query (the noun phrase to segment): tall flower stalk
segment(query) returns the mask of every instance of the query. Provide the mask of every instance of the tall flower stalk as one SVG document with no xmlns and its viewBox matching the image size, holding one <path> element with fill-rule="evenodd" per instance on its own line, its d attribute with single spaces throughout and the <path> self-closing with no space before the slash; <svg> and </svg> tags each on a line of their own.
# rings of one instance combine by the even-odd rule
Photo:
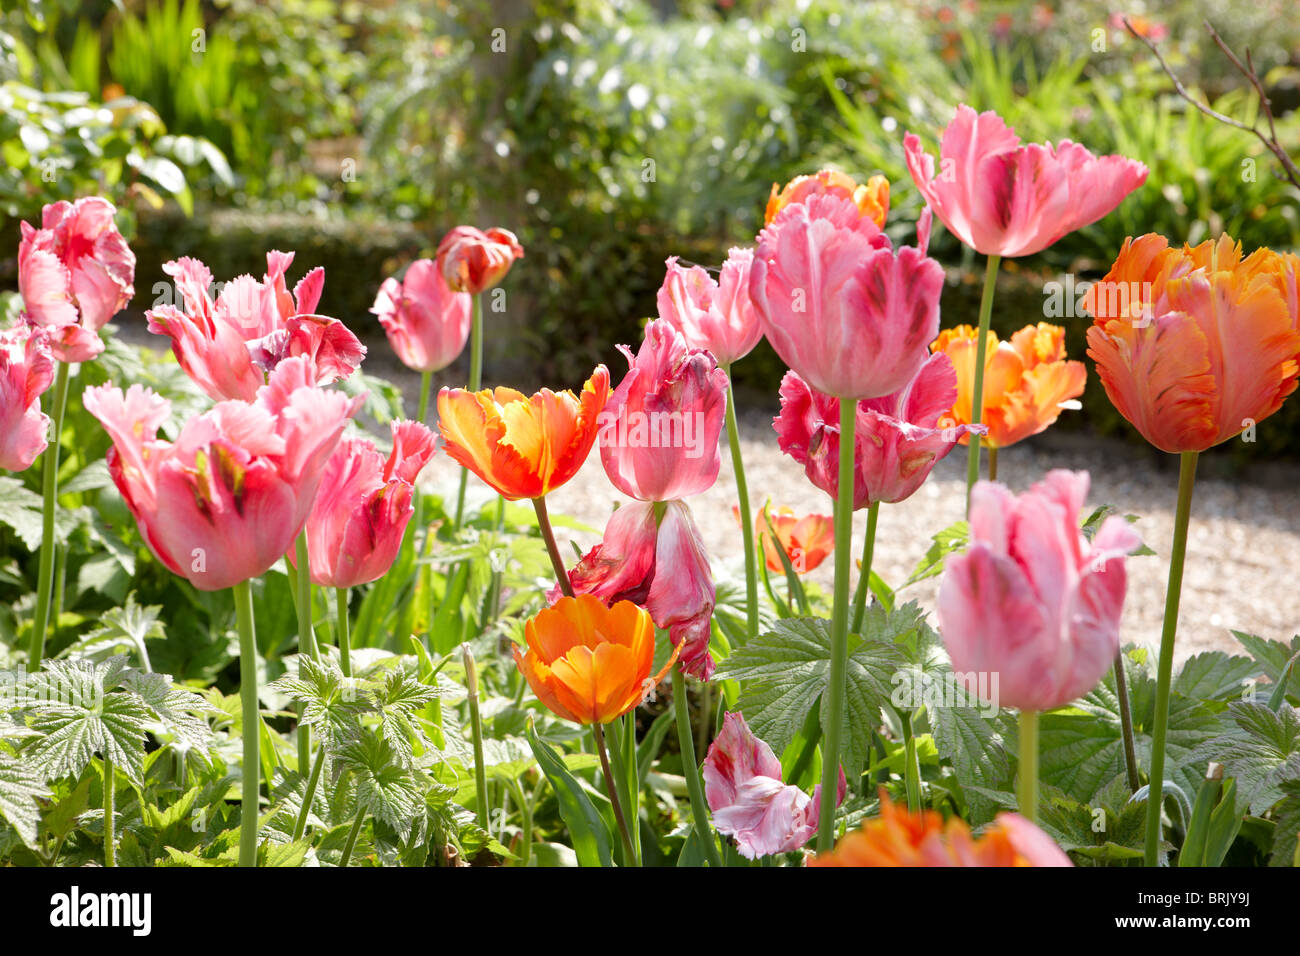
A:
<svg viewBox="0 0 1300 956">
<path fill-rule="evenodd" d="M 235 604 L 240 653 L 240 687 L 243 749 L 239 862 L 240 867 L 256 866 L 260 781 L 260 726 L 257 673 L 257 648 L 250 581 L 245 580 L 233 585 L 232 592 Z"/>
<path fill-rule="evenodd" d="M 31 674 L 39 671 L 43 657 L 53 595 L 53 579 L 54 561 L 57 548 L 55 537 L 55 511 L 57 507 L 60 440 L 69 387 L 69 370 L 67 362 L 58 362 L 52 397 L 51 415 L 53 440 L 48 444 L 44 456 L 42 478 L 43 490 L 42 537 L 34 622 L 28 651 L 27 670 Z"/>
<path fill-rule="evenodd" d="M 985 372 L 987 343 L 991 320 L 992 307 L 996 285 L 996 278 L 1001 257 L 997 255 L 988 255 L 980 307 L 972 399 L 972 424 L 981 424 L 983 412 L 983 392 Z M 972 434 L 969 441 L 966 486 L 966 510 L 969 515 L 971 492 L 975 483 L 979 479 L 981 435 L 977 432 Z"/>
</svg>

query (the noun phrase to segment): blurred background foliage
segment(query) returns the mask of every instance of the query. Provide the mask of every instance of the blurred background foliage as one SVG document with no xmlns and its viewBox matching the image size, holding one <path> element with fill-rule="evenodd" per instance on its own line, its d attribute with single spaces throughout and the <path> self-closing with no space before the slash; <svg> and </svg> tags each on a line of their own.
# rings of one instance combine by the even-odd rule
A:
<svg viewBox="0 0 1300 956">
<path fill-rule="evenodd" d="M 136 307 L 147 308 L 163 260 L 184 254 L 202 258 L 218 277 L 261 272 L 266 248 L 297 249 L 296 267 L 327 266 L 325 309 L 379 345 L 378 326 L 367 312 L 383 276 L 432 251 L 443 232 L 461 221 L 516 230 L 528 254 L 510 275 L 507 312 L 491 316 L 487 370 L 493 381 L 578 384 L 597 360 L 622 365 L 611 345 L 636 340 L 670 255 L 717 266 L 730 245 L 752 243 L 770 184 L 829 163 L 861 177 L 881 170 L 894 184 L 890 234 L 910 238 L 921 201 L 902 164 L 902 134 L 913 130 L 932 151 L 957 102 L 1000 112 L 1026 140 L 1073 139 L 1099 153 L 1122 152 L 1152 167 L 1150 181 L 1108 218 L 1005 270 L 994 325 L 1006 332 L 1043 317 L 1044 282 L 1069 272 L 1099 278 L 1127 235 L 1152 231 L 1195 242 L 1227 230 L 1248 246 L 1299 247 L 1297 192 L 1276 177 L 1274 161 L 1251 135 L 1210 122 L 1178 98 L 1151 55 L 1118 24 L 1118 13 L 1135 14 L 1189 87 L 1223 111 L 1249 123 L 1256 108 L 1241 79 L 1201 28 L 1207 17 L 1237 51 L 1249 46 L 1270 90 L 1283 143 L 1300 153 L 1300 27 L 1293 0 L 1233 0 L 1172 4 L 1104 1 L 892 3 L 853 0 L 502 0 L 453 3 L 431 0 L 4 0 L 0 24 L 0 227 L 11 237 L 50 200 L 98 192 L 123 208 L 140 259 Z M 951 267 L 944 324 L 974 320 L 981 264 L 940 228 L 931 250 Z M 735 371 L 770 403 L 781 365 L 764 346 Z M 1300 413 L 1291 408 L 1287 426 L 1260 429 L 1261 451 L 1300 453 Z M 1093 378 L 1083 415 L 1064 418 L 1105 431 L 1123 429 Z M 1072 354 L 1081 358 L 1086 317 L 1065 318 Z M 13 287 L 14 262 L 0 258 L 0 287 Z"/>
</svg>

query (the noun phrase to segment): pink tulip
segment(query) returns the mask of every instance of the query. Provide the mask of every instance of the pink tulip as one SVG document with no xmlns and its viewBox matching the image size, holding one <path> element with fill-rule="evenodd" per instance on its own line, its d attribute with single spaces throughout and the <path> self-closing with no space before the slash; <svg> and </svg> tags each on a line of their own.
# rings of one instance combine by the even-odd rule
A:
<svg viewBox="0 0 1300 956">
<path fill-rule="evenodd" d="M 855 430 L 855 464 L 854 511 L 878 502 L 899 502 L 911 496 L 923 483 L 934 466 L 968 433 L 985 434 L 986 425 L 938 428 L 940 416 L 950 408 L 957 393 L 957 376 L 950 359 L 942 352 L 929 357 L 911 381 L 891 395 L 859 402 Z M 787 372 L 780 387 L 781 413 L 774 421 L 780 449 L 804 466 L 810 482 L 836 499 L 838 485 L 839 401 L 813 389 L 794 372 Z"/>
<path fill-rule="evenodd" d="M 797 787 L 783 784 L 781 763 L 767 744 L 753 734 L 741 714 L 728 712 L 721 731 L 710 747 L 702 768 L 706 796 L 717 832 L 735 838 L 740 854 L 748 859 L 799 850 L 816 832 L 819 820 L 821 785 L 815 786 L 812 797 Z M 840 768 L 837 805 L 842 802 L 846 791 L 846 777 Z"/>
<path fill-rule="evenodd" d="M 666 501 L 704 492 L 715 483 L 720 465 L 719 437 L 724 423 L 727 377 L 707 351 L 688 348 L 685 338 L 661 318 L 648 324 L 642 345 L 635 357 L 625 345 L 618 347 L 629 359 L 630 369 L 598 417 L 601 458 L 610 481 L 625 494 L 643 501 Z"/>
<path fill-rule="evenodd" d="M 524 257 L 524 250 L 513 233 L 506 229 L 494 228 L 482 231 L 470 226 L 457 226 L 445 235 L 437 249 L 438 266 L 449 288 L 455 292 L 478 294 L 498 284 L 506 275 L 514 261 Z"/>
<path fill-rule="evenodd" d="M 185 423 L 175 444 L 157 438 L 157 430 L 171 410 L 169 401 L 137 384 L 125 391 L 106 385 L 85 390 L 84 407 L 100 420 L 114 441 L 107 458 L 109 471 L 155 555 L 169 569 L 204 591 L 223 589 L 262 574 L 284 555 L 305 524 L 326 464 L 347 423 L 365 399 L 314 387 L 314 370 L 306 356 L 283 361 L 252 402 L 225 401 Z"/>
<path fill-rule="evenodd" d="M 973 692 L 978 674 L 986 675 L 985 686 L 996 686 L 997 704 L 1038 711 L 1059 707 L 1088 692 L 1108 669 L 1119 646 L 1119 625 L 1126 587 L 1125 556 L 1141 542 L 1127 521 L 1115 515 L 1106 519 L 1090 543 L 1080 530 L 1079 514 L 1089 487 L 1088 473 L 1055 470 L 1018 498 L 1000 484 L 981 481 L 973 488 L 970 511 L 971 545 L 967 552 L 948 558 L 939 596 L 938 615 L 941 631 L 956 673 L 969 675 L 968 686 Z"/>
<path fill-rule="evenodd" d="M 472 316 L 472 299 L 469 294 L 451 291 L 434 260 L 422 259 L 411 263 L 400 283 L 394 278 L 385 279 L 370 312 L 377 315 L 390 343 L 400 360 L 411 369 L 422 372 L 436 372 L 451 364 L 463 350 L 471 330 Z"/>
<path fill-rule="evenodd" d="M 21 225 L 22 238 L 19 249 L 19 284 L 28 320 L 48 330 L 53 358 L 66 362 L 88 362 L 104 349 L 97 332 L 132 299 L 135 257 L 114 224 L 115 207 L 100 197 L 86 197 L 72 203 L 61 201 L 44 206 L 41 229 L 34 229 L 24 221 Z"/>
<path fill-rule="evenodd" d="M 908 169 L 931 209 L 958 239 L 982 254 L 1015 257 L 1036 254 L 1069 233 L 1109 215 L 1128 194 L 1143 184 L 1149 172 L 1142 163 L 1116 155 L 1097 157 L 1080 145 L 1064 139 L 1056 148 L 1049 144 L 1024 144 L 994 111 L 979 113 L 962 104 L 942 134 L 938 175 L 933 157 L 924 152 L 916 135 L 909 133 L 904 139 Z"/>
<path fill-rule="evenodd" d="M 812 194 L 805 201 L 786 205 L 760 234 L 750 277 L 750 293 L 763 330 L 778 355 L 813 387 L 832 396 L 853 399 L 872 398 L 898 391 L 914 376 L 928 354 L 928 344 L 937 336 L 943 267 L 925 255 L 929 230 L 928 214 L 918 224 L 918 246 L 894 251 L 887 236 L 849 200 L 830 194 Z"/>
<path fill-rule="evenodd" d="M 663 515 L 656 526 L 654 503 L 637 501 L 619 507 L 608 521 L 602 542 L 590 550 L 568 575 L 575 594 L 591 593 L 610 606 L 621 600 L 629 600 L 648 610 L 656 626 L 667 630 L 674 645 L 684 644 L 678 661 L 684 673 L 708 681 L 715 667 L 708 649 L 715 591 L 708 557 L 687 505 L 679 500 L 662 503 Z M 551 604 L 558 600 L 562 592 L 557 585 L 547 596 Z"/>
<path fill-rule="evenodd" d="M 46 332 L 40 327 L 20 325 L 0 333 L 0 468 L 15 472 L 26 470 L 46 448 L 50 419 L 40 411 L 40 395 L 49 387 L 54 376 L 54 364 Z"/>
<path fill-rule="evenodd" d="M 700 265 L 682 269 L 675 255 L 666 261 L 667 274 L 657 296 L 659 318 L 669 321 L 684 338 L 689 348 L 710 350 L 719 364 L 726 367 L 748 354 L 762 337 L 762 331 L 749 294 L 749 277 L 753 259 L 753 250 L 732 247 L 716 280 Z"/>
<path fill-rule="evenodd" d="M 392 449 L 386 460 L 369 440 L 348 438 L 339 443 L 325 467 L 320 488 L 306 526 L 312 581 L 323 587 L 344 588 L 374 581 L 387 572 L 396 558 L 409 519 L 414 512 L 412 502 L 416 477 L 435 452 L 435 436 L 422 424 L 410 421 L 392 422 Z M 297 567 L 294 552 L 289 552 L 289 560 Z"/>
<path fill-rule="evenodd" d="M 261 282 L 245 274 L 224 284 L 214 302 L 208 292 L 213 279 L 205 264 L 187 256 L 164 264 L 163 271 L 173 277 L 185 311 L 166 304 L 147 311 L 150 332 L 170 336 L 177 361 L 194 382 L 213 400 L 253 400 L 271 372 L 288 357 L 304 356 L 311 360 L 313 383 L 324 386 L 352 374 L 365 356 L 366 348 L 339 320 L 314 313 L 323 291 L 324 269 L 314 269 L 298 282 L 290 296 L 285 276 L 295 254 L 272 251 L 267 254 L 267 273 Z"/>
</svg>

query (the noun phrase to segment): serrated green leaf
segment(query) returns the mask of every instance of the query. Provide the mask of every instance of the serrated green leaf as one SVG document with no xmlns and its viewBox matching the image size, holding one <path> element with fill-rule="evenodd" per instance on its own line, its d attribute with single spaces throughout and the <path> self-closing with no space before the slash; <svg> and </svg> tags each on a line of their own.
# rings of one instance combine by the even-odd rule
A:
<svg viewBox="0 0 1300 956">
<path fill-rule="evenodd" d="M 1173 693 L 1189 698 L 1209 700 L 1229 701 L 1239 699 L 1248 679 L 1261 673 L 1260 665 L 1248 657 L 1232 655 L 1219 651 L 1210 651 L 1194 655 L 1185 661 L 1172 685 Z"/>
<path fill-rule="evenodd" d="M 1285 704 L 1275 713 L 1266 704 L 1254 702 L 1235 702 L 1228 708 L 1236 727 L 1224 744 L 1219 741 L 1217 759 L 1224 764 L 1225 772 L 1236 778 L 1241 795 L 1240 799 L 1250 813 L 1261 814 L 1283 797 L 1282 782 L 1300 779 L 1300 712 Z"/>
<path fill-rule="evenodd" d="M 50 793 L 44 778 L 19 759 L 0 753 L 0 817 L 10 824 L 29 848 L 36 849 L 38 845 L 38 834 L 41 814 L 38 800 L 48 798 Z"/>
<path fill-rule="evenodd" d="M 1290 780 L 1283 783 L 1281 787 L 1284 798 L 1276 811 L 1274 837 L 1268 865 L 1272 867 L 1291 867 L 1296 865 L 1296 858 L 1300 851 L 1300 780 Z"/>
<path fill-rule="evenodd" d="M 966 547 L 969 539 L 969 524 L 965 521 L 958 521 L 936 533 L 931 539 L 932 543 L 921 560 L 901 587 L 906 587 L 941 573 L 947 556 Z"/>
<path fill-rule="evenodd" d="M 406 766 L 392 746 L 383 736 L 367 733 L 342 748 L 337 759 L 353 776 L 356 789 L 355 796 L 358 807 L 392 827 L 404 838 L 408 835 L 416 816 L 424 810 L 425 802 L 419 778 Z"/>
<path fill-rule="evenodd" d="M 1010 791 L 1013 783 L 1013 765 L 1008 739 L 1007 717 L 999 714 L 989 718 L 973 707 L 935 707 L 927 708 L 936 744 L 940 753 L 952 762 L 954 772 L 965 793 L 970 808 L 968 821 L 976 826 L 993 818 L 999 808 L 998 804 L 983 795 L 985 790 Z"/>
</svg>

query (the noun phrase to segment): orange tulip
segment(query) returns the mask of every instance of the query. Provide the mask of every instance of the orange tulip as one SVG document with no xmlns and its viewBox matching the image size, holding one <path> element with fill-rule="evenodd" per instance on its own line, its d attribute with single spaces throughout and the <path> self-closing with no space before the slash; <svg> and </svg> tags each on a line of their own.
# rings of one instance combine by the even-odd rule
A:
<svg viewBox="0 0 1300 956">
<path fill-rule="evenodd" d="M 620 601 L 608 608 L 595 596 L 584 594 L 573 597 L 562 597 L 551 607 L 543 609 L 524 626 L 528 652 L 522 655 L 517 644 L 513 650 L 515 662 L 540 701 L 561 718 L 585 725 L 607 723 L 633 710 L 675 664 L 680 643 L 663 669 L 651 677 L 655 646 L 655 626 L 648 612 L 629 601 Z"/>
<path fill-rule="evenodd" d="M 1099 377 L 1113 405 L 1152 445 L 1168 452 L 1199 452 L 1227 440 L 1275 412 L 1297 385 L 1300 363 L 1296 284 L 1300 259 L 1261 248 L 1243 260 L 1241 247 L 1226 234 L 1193 247 L 1172 248 L 1163 236 L 1152 234 L 1127 240 L 1108 275 L 1087 292 L 1082 305 L 1095 317 L 1087 336 L 1089 356 L 1096 360 Z"/>
<path fill-rule="evenodd" d="M 782 190 L 773 184 L 765 215 L 765 223 L 770 225 L 778 212 L 787 205 L 804 201 L 812 194 L 831 194 L 853 201 L 862 216 L 870 218 L 878 227 L 883 227 L 889 209 L 890 187 L 888 180 L 882 175 L 872 176 L 865 185 L 860 185 L 851 177 L 841 172 L 827 169 L 812 175 L 801 175 L 792 180 Z"/>
<path fill-rule="evenodd" d="M 1084 390 L 1086 371 L 1084 363 L 1065 359 L 1063 328 L 1040 322 L 1017 331 L 1008 342 L 999 342 L 995 333 L 989 332 L 986 352 L 982 419 L 989 431 L 981 443 L 991 448 L 1004 448 L 1045 430 L 1056 421 L 1062 408 L 1079 408 L 1075 400 Z M 972 326 L 962 325 L 942 331 L 931 347 L 932 352 L 945 352 L 952 361 L 958 375 L 958 396 L 952 409 L 939 419 L 941 424 L 971 424 L 977 332 Z M 961 436 L 961 444 L 969 444 L 969 435 Z"/>
<path fill-rule="evenodd" d="M 530 397 L 506 387 L 475 392 L 443 387 L 438 396 L 439 427 L 449 456 L 478 476 L 507 499 L 539 498 L 570 480 L 585 461 L 598 435 L 598 418 L 610 395 L 609 371 L 601 364 L 583 386 L 580 399 L 568 390 L 559 393 L 544 389 Z"/>
<path fill-rule="evenodd" d="M 782 572 L 784 567 L 763 514 L 770 518 L 777 540 L 796 572 L 801 574 L 815 570 L 834 549 L 834 530 L 832 517 L 820 514 L 809 514 L 799 519 L 789 507 L 780 507 L 774 513 L 766 504 L 755 521 L 755 532 L 763 548 L 767 568 L 773 572 Z M 739 508 L 732 506 L 733 516 L 740 522 Z"/>
<path fill-rule="evenodd" d="M 956 816 L 944 823 L 940 813 L 928 810 L 914 813 L 894 806 L 882 790 L 881 815 L 841 839 L 833 851 L 810 859 L 806 865 L 821 867 L 963 867 L 1071 866 L 1069 857 L 1036 825 L 1014 813 L 1003 813 L 978 837 L 973 837 L 966 823 Z"/>
</svg>

